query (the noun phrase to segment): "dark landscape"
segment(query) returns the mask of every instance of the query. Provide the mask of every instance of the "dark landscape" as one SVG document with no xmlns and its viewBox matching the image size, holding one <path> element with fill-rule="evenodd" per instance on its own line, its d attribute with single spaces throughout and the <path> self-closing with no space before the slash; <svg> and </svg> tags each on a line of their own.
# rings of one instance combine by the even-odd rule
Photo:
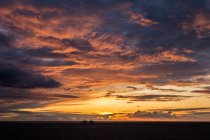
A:
<svg viewBox="0 0 210 140">
<path fill-rule="evenodd" d="M 2 140 L 12 140 L 10 139 L 19 140 L 84 140 L 144 140 L 166 140 L 164 139 L 173 140 L 210 140 L 210 123 L 193 122 L 99 122 L 92 124 L 82 124 L 78 122 L 2 122 L 0 125 L 0 132 Z"/>
</svg>

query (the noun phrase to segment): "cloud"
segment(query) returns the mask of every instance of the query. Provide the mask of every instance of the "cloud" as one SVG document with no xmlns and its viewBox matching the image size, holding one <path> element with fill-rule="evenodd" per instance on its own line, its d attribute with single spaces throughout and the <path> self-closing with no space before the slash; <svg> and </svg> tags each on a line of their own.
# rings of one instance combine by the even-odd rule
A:
<svg viewBox="0 0 210 140">
<path fill-rule="evenodd" d="M 177 0 L 177 1 L 158 0 L 151 0 L 149 1 L 138 1 L 138 4 L 135 5 L 136 11 L 141 12 L 143 13 L 144 11 L 147 15 L 147 17 L 159 22 L 175 22 L 176 20 L 180 21 L 182 20 L 186 20 L 188 14 L 193 14 L 195 10 L 202 8 L 205 8 L 205 0 L 199 1 L 194 0 L 188 1 Z M 140 6 L 138 9 L 137 6 Z M 154 12 L 155 11 L 157 12 Z M 173 21 L 170 21 L 171 20 Z"/>
<path fill-rule="evenodd" d="M 192 112 L 188 112 L 187 114 L 180 115 L 180 118 L 187 120 L 197 121 L 197 120 L 201 121 L 208 122 L 210 115 L 210 111 L 190 111 Z"/>
<path fill-rule="evenodd" d="M 4 33 L 0 32 L 0 49 L 3 48 L 11 47 L 12 37 L 12 36 L 7 35 Z"/>
<path fill-rule="evenodd" d="M 10 120 L 23 121 L 60 121 L 80 121 L 87 120 L 102 121 L 107 120 L 105 121 L 112 120 L 112 117 L 116 115 L 120 115 L 118 113 L 109 115 L 90 114 L 78 113 L 66 113 L 56 112 L 58 113 L 50 112 L 32 112 L 28 111 L 12 110 L 0 110 L 0 119 L 3 120 L 12 121 Z M 14 115 L 7 115 L 9 114 L 16 114 Z M 10 116 L 8 117 L 3 117 L 5 116 Z"/>
<path fill-rule="evenodd" d="M 94 93 L 105 94 L 101 92 L 111 91 L 105 96 L 115 98 L 135 101 L 156 102 L 164 102 L 164 104 L 169 105 L 167 102 L 174 101 L 178 102 L 193 97 L 185 94 L 187 91 L 184 86 L 190 89 L 195 86 L 201 87 L 202 84 L 208 85 L 209 81 L 210 66 L 209 45 L 210 41 L 209 30 L 209 23 L 210 7 L 209 0 L 141 0 L 44 0 L 1 0 L 0 13 L 0 91 L 4 92 L 1 96 L 5 105 L 6 100 L 12 98 L 16 101 L 20 100 L 31 101 L 23 106 L 32 106 L 34 100 L 43 105 L 43 101 L 39 102 L 41 98 L 50 104 L 50 100 L 63 102 L 62 98 L 76 99 L 73 95 L 65 93 L 64 89 L 68 89 L 73 93 L 78 93 L 82 98 L 95 99 Z M 205 93 L 205 99 L 210 90 L 203 88 L 198 90 L 192 89 L 195 96 L 199 93 Z M 183 90 L 161 88 L 158 86 L 178 86 L 183 87 Z M 145 90 L 151 90 L 142 95 L 130 96 L 138 90 Z M 133 93 L 127 95 L 116 95 L 125 90 Z M 59 95 L 50 90 L 59 91 Z M 160 94 L 159 92 L 170 93 L 175 94 Z M 137 87 L 145 86 L 142 88 L 137 89 Z M 43 114 L 39 114 L 41 119 Z M 35 97 L 35 94 L 41 97 Z M 48 114 L 53 116 L 57 114 Z M 179 95 L 174 93 L 179 92 Z"/>
<path fill-rule="evenodd" d="M 0 119 L 9 121 L 7 120 L 26 121 L 68 121 L 74 121 L 91 120 L 101 120 L 95 115 L 91 114 L 67 113 L 62 113 L 44 112 L 36 112 L 24 111 L 12 110 L 8 110 L 6 111 L 2 111 L 4 112 L 0 113 L 1 115 Z M 11 113 L 16 115 L 8 115 L 6 114 L 11 114 Z M 8 117 L 3 117 L 5 116 L 10 116 Z"/>
<path fill-rule="evenodd" d="M 59 93 L 61 94 L 52 93 L 48 93 L 46 90 L 45 93 L 38 92 L 32 91 L 25 89 L 20 89 L 10 88 L 6 87 L 8 88 L 0 88 L 1 94 L 0 93 L 1 100 L 14 101 L 25 101 L 23 100 L 31 101 L 35 101 L 33 100 L 40 101 L 54 100 L 63 99 L 75 99 L 80 97 L 69 94 L 65 94 Z"/>
<path fill-rule="evenodd" d="M 1 6 L 0 7 L 6 7 L 12 4 L 14 4 L 14 0 L 2 0 L 1 2 Z"/>
<path fill-rule="evenodd" d="M 34 90 L 24 88 L 24 89 L 17 88 L 11 87 L 0 87 L 0 103 L 1 109 L 0 107 L 0 112 L 4 117 L 4 114 L 11 113 L 18 113 L 14 111 L 25 109 L 33 109 L 45 107 L 54 103 L 56 103 L 62 100 L 66 100 L 70 101 L 75 100 L 80 98 L 81 97 L 68 93 L 59 93 L 53 92 L 48 89 L 49 90 L 42 90 L 32 91 Z M 30 115 L 28 114 L 29 116 L 24 116 L 26 117 L 30 117 Z"/>
<path fill-rule="evenodd" d="M 60 39 L 52 36 L 48 36 L 46 37 L 39 37 L 42 41 L 46 41 L 51 43 L 55 43 L 66 47 L 70 47 L 75 48 L 81 51 L 87 52 L 89 51 L 93 51 L 94 49 L 94 48 L 89 41 L 85 39 L 75 38 L 66 38 Z"/>
<path fill-rule="evenodd" d="M 208 121 L 208 120 L 210 113 L 209 111 L 210 109 L 209 107 L 200 107 L 196 108 L 180 108 L 162 109 L 153 109 L 146 111 L 136 111 L 135 113 L 127 115 L 132 118 L 136 118 L 149 119 L 147 118 L 154 119 L 161 119 L 159 120 L 168 119 L 174 119 L 184 121 L 190 120 L 191 121 L 198 121 L 196 120 L 204 121 Z"/>
<path fill-rule="evenodd" d="M 160 79 L 150 79 L 143 81 L 142 79 L 142 82 L 148 82 L 160 84 L 165 84 L 170 82 L 181 81 L 192 81 L 191 79 L 196 76 L 204 76 L 209 73 L 209 66 L 207 65 L 205 65 L 199 62 L 200 63 L 194 62 L 182 62 L 180 63 L 167 63 L 157 64 L 145 65 L 139 68 L 134 69 L 134 70 L 130 73 L 135 75 L 144 74 L 146 75 L 151 74 L 158 75 L 162 78 Z"/>
<path fill-rule="evenodd" d="M 1 63 L 0 66 L 0 86 L 6 87 L 23 88 L 52 88 L 59 87 L 61 84 L 53 79 L 42 75 L 40 74 L 36 74 L 33 72 L 29 72 L 21 69 L 11 64 L 5 63 Z"/>
<path fill-rule="evenodd" d="M 173 114 L 171 113 L 173 112 L 159 112 L 161 111 L 157 112 L 159 111 L 152 112 L 142 111 L 139 110 L 134 113 L 128 116 L 131 118 L 140 118 L 145 119 L 149 119 L 153 118 L 152 119 L 156 118 L 161 119 L 172 119 L 177 117 Z"/>
<path fill-rule="evenodd" d="M 180 90 L 172 89 L 168 89 L 157 87 L 151 86 L 147 86 L 149 89 L 158 91 L 167 92 L 174 92 L 175 93 L 180 92 L 184 92 L 186 90 Z"/>
<path fill-rule="evenodd" d="M 67 58 L 67 54 L 57 53 L 53 53 L 54 49 L 52 48 L 46 47 L 43 47 L 34 49 L 20 48 L 12 48 L 2 49 L 0 53 L 0 56 L 5 59 L 16 61 L 20 62 L 20 63 L 28 65 L 43 66 L 70 66 L 78 64 L 76 62 L 68 60 L 64 60 L 64 58 Z"/>
<path fill-rule="evenodd" d="M 153 94 L 155 95 L 147 95 L 133 96 L 129 96 L 117 95 L 115 96 L 119 99 L 129 99 L 131 101 L 157 101 L 164 102 L 175 101 L 179 101 L 193 97 L 191 96 L 175 95 L 157 95 Z M 113 94 L 112 96 L 114 96 Z"/>
<path fill-rule="evenodd" d="M 202 121 L 208 121 L 208 120 L 210 113 L 210 107 L 196 107 L 198 108 L 194 107 L 196 108 L 179 108 L 163 109 L 152 109 L 149 111 L 154 112 L 152 111 L 161 112 L 172 112 L 177 115 L 174 116 L 176 116 L 176 120 L 187 121 L 199 121 L 197 120 Z"/>
<path fill-rule="evenodd" d="M 195 93 L 208 94 L 210 94 L 210 90 L 195 90 L 191 92 Z"/>
<path fill-rule="evenodd" d="M 32 49 L 34 48 L 30 49 L 27 49 L 25 50 L 27 54 L 31 56 L 39 57 L 50 58 L 48 57 L 53 58 L 66 58 L 67 56 L 67 54 L 63 53 L 57 53 L 52 51 L 56 51 L 51 47 L 39 47 L 41 48 Z"/>
<path fill-rule="evenodd" d="M 131 86 L 127 86 L 127 88 L 135 90 L 138 90 L 138 88 Z"/>
<path fill-rule="evenodd" d="M 135 23 L 140 24 L 142 26 L 148 26 L 157 25 L 158 23 L 146 18 L 145 17 L 143 14 L 134 13 L 132 12 L 128 12 L 128 13 L 130 16 L 130 20 Z"/>
<path fill-rule="evenodd" d="M 210 20 L 209 17 L 210 13 L 205 11 L 206 10 L 202 10 L 198 11 L 195 15 L 195 18 L 194 16 L 193 22 L 189 22 L 183 23 L 183 29 L 187 31 L 188 32 L 192 31 L 196 32 L 197 36 L 198 39 L 207 38 L 209 37 L 210 24 Z"/>
<path fill-rule="evenodd" d="M 37 14 L 39 13 L 32 10 L 26 9 L 18 9 L 18 8 L 14 10 L 13 13 L 14 14 L 16 15 L 25 17 L 30 18 L 39 18 L 40 14 Z"/>
<path fill-rule="evenodd" d="M 93 48 L 89 41 L 82 39 L 78 39 L 74 38 L 72 39 L 63 39 L 62 41 L 65 46 L 70 46 L 74 48 L 76 48 L 82 51 L 91 51 L 95 49 Z"/>
<path fill-rule="evenodd" d="M 66 0 L 59 0 L 61 1 L 55 0 L 44 0 L 40 1 L 32 0 L 21 0 L 22 4 L 27 5 L 31 5 L 37 7 L 49 7 L 53 8 L 55 7 L 64 8 L 74 6 L 72 7 L 77 6 L 78 6 L 82 4 L 86 5 L 88 7 L 94 7 L 98 9 L 103 8 L 107 8 L 112 7 L 120 3 L 125 3 L 129 1 L 127 0 L 78 0 L 80 1 L 74 0 L 70 1 Z M 92 10 L 94 9 L 89 9 Z M 67 8 L 66 10 L 68 10 Z"/>
<path fill-rule="evenodd" d="M 194 117 L 198 116 L 202 116 L 206 115 L 209 116 L 210 115 L 210 111 L 205 111 L 207 112 L 190 112 L 192 113 L 188 115 L 190 116 L 194 116 Z"/>
<path fill-rule="evenodd" d="M 140 61 L 145 62 L 151 63 L 155 63 L 160 62 L 160 63 L 169 62 L 194 62 L 198 61 L 194 59 L 186 56 L 184 55 L 179 54 L 177 49 L 173 49 L 175 50 L 169 50 L 157 52 L 156 54 L 148 55 L 149 54 L 141 55 L 140 57 Z"/>
<path fill-rule="evenodd" d="M 186 112 L 191 111 L 195 111 L 208 110 L 210 109 L 210 107 L 204 107 L 200 108 L 179 108 L 165 109 L 154 109 L 157 111 L 165 111 L 178 112 L 182 111 Z M 150 110 L 153 111 L 155 110 Z"/>
<path fill-rule="evenodd" d="M 26 59 L 19 61 L 24 64 L 30 65 L 41 66 L 52 66 L 50 67 L 57 66 L 69 66 L 76 65 L 77 63 L 73 61 L 68 61 L 60 59 Z"/>
<path fill-rule="evenodd" d="M 193 90 L 192 93 L 196 93 L 205 94 L 210 94 L 210 87 L 208 86 L 204 86 L 206 87 L 201 87 L 201 88 L 197 90 Z"/>
</svg>

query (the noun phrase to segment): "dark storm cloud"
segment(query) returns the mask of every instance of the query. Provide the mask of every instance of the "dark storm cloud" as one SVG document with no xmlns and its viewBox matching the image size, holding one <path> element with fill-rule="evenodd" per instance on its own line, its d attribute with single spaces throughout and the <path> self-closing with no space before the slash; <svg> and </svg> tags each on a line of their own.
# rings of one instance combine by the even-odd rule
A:
<svg viewBox="0 0 210 140">
<path fill-rule="evenodd" d="M 33 72 L 32 71 L 30 72 L 23 70 L 11 64 L 5 63 L 0 63 L 0 86 L 6 87 L 23 88 L 52 88 L 59 87 L 61 84 L 53 79 L 42 75 L 40 74 L 36 74 Z"/>
<path fill-rule="evenodd" d="M 3 48 L 11 47 L 11 43 L 13 39 L 13 37 L 9 35 L 7 35 L 4 33 L 0 32 L 0 49 Z"/>
<path fill-rule="evenodd" d="M 130 99 L 130 101 L 159 101 L 164 102 L 175 101 L 179 101 L 193 97 L 191 96 L 175 95 L 157 95 L 153 94 L 155 95 L 147 95 L 133 96 L 129 96 L 117 95 L 115 96 L 119 99 Z"/>
<path fill-rule="evenodd" d="M 173 112 L 163 112 L 159 111 L 151 112 L 141 111 L 139 110 L 134 113 L 128 116 L 131 118 L 149 118 L 147 119 L 155 118 L 166 119 L 175 118 L 177 117 L 173 114 L 171 113 Z"/>
</svg>

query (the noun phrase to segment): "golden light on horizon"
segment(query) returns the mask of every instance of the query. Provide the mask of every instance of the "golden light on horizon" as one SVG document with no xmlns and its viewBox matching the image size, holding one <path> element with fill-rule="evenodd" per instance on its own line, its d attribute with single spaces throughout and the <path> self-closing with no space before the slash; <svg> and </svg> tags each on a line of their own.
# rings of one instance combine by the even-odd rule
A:
<svg viewBox="0 0 210 140">
<path fill-rule="evenodd" d="M 114 113 L 110 112 L 101 112 L 97 114 L 101 115 L 112 115 Z"/>
</svg>

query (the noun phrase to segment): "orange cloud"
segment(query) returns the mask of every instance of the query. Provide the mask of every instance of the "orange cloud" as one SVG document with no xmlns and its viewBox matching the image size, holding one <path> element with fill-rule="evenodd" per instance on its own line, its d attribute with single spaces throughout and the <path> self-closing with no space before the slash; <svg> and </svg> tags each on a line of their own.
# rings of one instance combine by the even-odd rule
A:
<svg viewBox="0 0 210 140">
<path fill-rule="evenodd" d="M 173 62 L 194 62 L 198 61 L 194 59 L 183 55 L 178 54 L 178 50 L 176 49 L 172 49 L 174 50 L 160 52 L 160 53 L 152 55 L 144 55 L 140 56 L 140 61 L 144 62 L 153 63 L 168 61 Z M 191 53 L 191 51 L 187 51 L 187 53 Z"/>
<path fill-rule="evenodd" d="M 128 12 L 128 13 L 130 16 L 130 20 L 135 23 L 140 24 L 142 26 L 147 26 L 158 25 L 158 22 L 153 21 L 147 18 L 145 18 L 144 14 L 139 14 L 132 12 Z"/>
</svg>

